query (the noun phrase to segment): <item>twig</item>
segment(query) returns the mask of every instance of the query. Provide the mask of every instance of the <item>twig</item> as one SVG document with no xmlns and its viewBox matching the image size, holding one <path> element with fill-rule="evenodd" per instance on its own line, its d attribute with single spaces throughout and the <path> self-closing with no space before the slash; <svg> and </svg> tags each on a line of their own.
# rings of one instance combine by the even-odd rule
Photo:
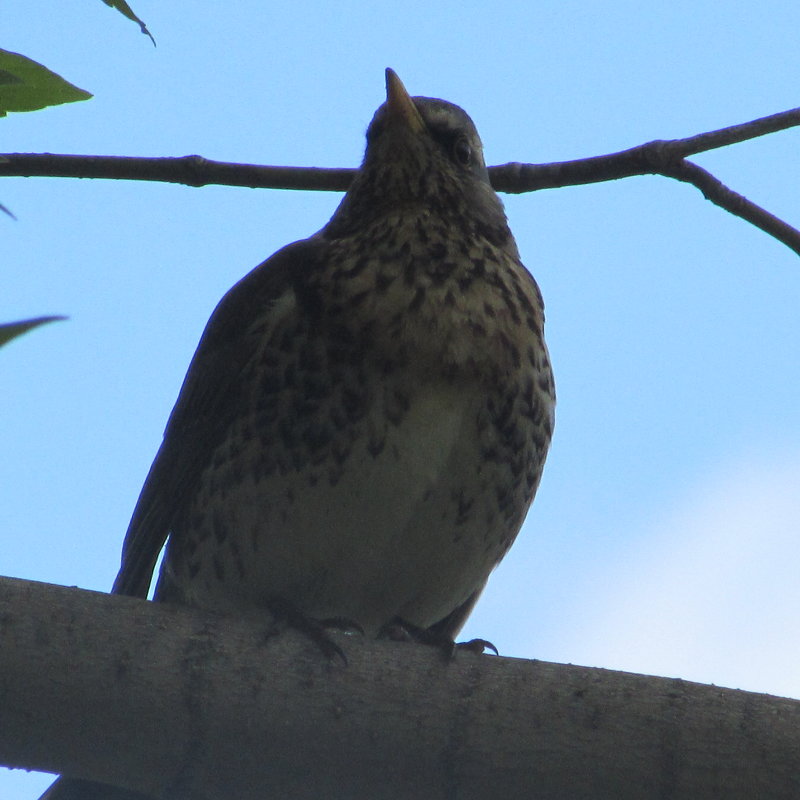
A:
<svg viewBox="0 0 800 800">
<path fill-rule="evenodd" d="M 658 174 L 692 184 L 698 188 L 708 200 L 762 229 L 800 255 L 800 231 L 729 188 L 703 168 L 686 160 L 687 156 L 737 143 L 800 125 L 800 107 L 741 124 L 677 140 L 657 140 L 616 153 L 584 159 L 540 165 L 510 163 L 490 169 L 493 186 L 499 191 L 516 193 L 612 180 L 639 175 Z"/>
<path fill-rule="evenodd" d="M 183 184 L 188 186 L 223 185 L 257 188 L 290 189 L 324 191 L 346 191 L 356 173 L 355 169 L 265 166 L 214 161 L 198 155 L 178 157 L 135 157 L 13 153 L 0 155 L 0 176 L 93 178 L 123 180 L 157 181 Z"/>
<path fill-rule="evenodd" d="M 510 163 L 489 168 L 490 177 L 495 190 L 508 193 L 522 193 L 543 189 L 607 181 L 640 175 L 658 174 L 694 185 L 713 203 L 744 219 L 780 241 L 800 255 L 800 231 L 733 191 L 704 169 L 686 160 L 687 156 L 730 145 L 800 125 L 800 107 L 745 123 L 677 140 L 657 140 L 615 153 L 571 161 L 546 164 Z M 325 191 L 346 191 L 355 173 L 355 169 L 262 166 L 214 161 L 195 155 L 173 158 L 147 158 L 16 153 L 0 155 L 0 176 L 39 176 L 163 181 L 198 187 L 211 184 L 247 187 Z"/>
</svg>

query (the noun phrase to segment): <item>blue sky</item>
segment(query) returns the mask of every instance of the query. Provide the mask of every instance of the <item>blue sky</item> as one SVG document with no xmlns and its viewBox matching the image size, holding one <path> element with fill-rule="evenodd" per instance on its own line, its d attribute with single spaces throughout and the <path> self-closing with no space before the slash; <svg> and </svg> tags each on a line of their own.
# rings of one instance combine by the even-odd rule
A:
<svg viewBox="0 0 800 800">
<path fill-rule="evenodd" d="M 504 198 L 524 261 L 543 288 L 559 399 L 556 433 L 538 498 L 516 545 L 495 575 L 463 634 L 491 639 L 507 655 L 643 672 L 799 697 L 800 425 L 800 258 L 782 245 L 709 203 L 693 188 L 664 178 L 646 177 Z M 157 49 L 129 22 L 101 4 L 4 0 L 2 47 L 36 59 L 96 96 L 91 101 L 1 119 L 1 150 L 167 156 L 197 153 L 223 161 L 353 167 L 361 159 L 364 129 L 383 98 L 383 69 L 394 67 L 411 93 L 442 97 L 462 105 L 479 126 L 488 162 L 564 160 L 610 152 L 658 138 L 682 137 L 800 106 L 800 5 L 787 2 L 578 3 L 407 3 L 391 8 L 350 2 L 293 4 L 158 3 L 139 0 L 133 5 L 158 41 Z M 71 319 L 29 334 L 1 351 L 0 574 L 104 590 L 113 582 L 125 528 L 202 328 L 218 299 L 239 277 L 285 243 L 312 234 L 328 220 L 340 195 L 64 179 L 0 180 L 0 200 L 19 220 L 0 219 L 0 320 L 61 312 Z M 696 158 L 735 189 L 797 226 L 800 222 L 800 131 L 788 131 Z M 36 797 L 49 778 L 0 770 L 0 797 L 17 800 Z"/>
</svg>

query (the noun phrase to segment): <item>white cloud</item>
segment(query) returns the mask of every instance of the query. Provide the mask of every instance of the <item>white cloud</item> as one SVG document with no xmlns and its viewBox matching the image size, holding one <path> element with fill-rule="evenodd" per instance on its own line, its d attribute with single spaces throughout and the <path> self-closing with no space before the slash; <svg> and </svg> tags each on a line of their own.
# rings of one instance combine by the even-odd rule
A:
<svg viewBox="0 0 800 800">
<path fill-rule="evenodd" d="M 800 500 L 800 452 L 772 461 L 748 459 L 718 471 L 645 531 L 630 539 L 647 543 L 608 578 L 606 595 L 599 594 L 570 647 L 577 661 L 643 673 L 669 675 L 703 682 L 800 698 Z"/>
</svg>

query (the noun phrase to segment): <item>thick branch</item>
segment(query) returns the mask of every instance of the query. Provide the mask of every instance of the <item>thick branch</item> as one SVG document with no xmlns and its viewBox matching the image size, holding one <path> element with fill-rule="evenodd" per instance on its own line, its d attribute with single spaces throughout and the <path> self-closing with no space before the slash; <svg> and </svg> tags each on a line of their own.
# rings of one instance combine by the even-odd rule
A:
<svg viewBox="0 0 800 800">
<path fill-rule="evenodd" d="M 730 189 L 703 169 L 685 160 L 686 156 L 722 147 L 800 125 L 800 109 L 793 109 L 745 123 L 677 140 L 655 141 L 612 154 L 549 164 L 510 163 L 489 168 L 492 184 L 497 191 L 513 193 L 607 181 L 639 175 L 658 174 L 693 184 L 712 202 L 760 228 L 800 254 L 800 231 Z M 173 158 L 147 158 L 10 153 L 0 156 L 0 176 L 36 176 L 148 180 L 178 183 L 196 187 L 213 184 L 263 188 L 346 191 L 355 173 L 353 169 L 260 166 L 212 161 L 196 155 Z"/>
<path fill-rule="evenodd" d="M 143 601 L 2 578 L 0 598 L 0 762 L 18 767 L 62 771 L 164 797 L 242 798 L 474 798 L 497 797 L 652 799 L 656 798 L 795 798 L 800 796 L 800 702 L 672 680 L 464 653 L 447 663 L 437 651 L 422 646 L 342 637 L 350 666 L 327 663 L 313 645 L 289 630 L 275 637 L 265 620 L 238 620 Z"/>
</svg>

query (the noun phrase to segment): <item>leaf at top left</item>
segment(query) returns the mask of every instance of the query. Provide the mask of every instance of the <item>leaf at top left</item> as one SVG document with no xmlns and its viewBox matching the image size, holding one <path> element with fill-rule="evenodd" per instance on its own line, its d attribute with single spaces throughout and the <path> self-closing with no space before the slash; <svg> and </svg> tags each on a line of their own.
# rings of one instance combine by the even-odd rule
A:
<svg viewBox="0 0 800 800">
<path fill-rule="evenodd" d="M 20 112 L 37 110 L 50 106 L 89 99 L 93 95 L 75 86 L 37 62 L 20 54 L 0 49 L 0 116 L 4 116 L 9 112 Z"/>
</svg>

